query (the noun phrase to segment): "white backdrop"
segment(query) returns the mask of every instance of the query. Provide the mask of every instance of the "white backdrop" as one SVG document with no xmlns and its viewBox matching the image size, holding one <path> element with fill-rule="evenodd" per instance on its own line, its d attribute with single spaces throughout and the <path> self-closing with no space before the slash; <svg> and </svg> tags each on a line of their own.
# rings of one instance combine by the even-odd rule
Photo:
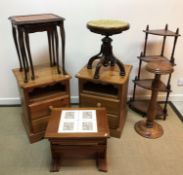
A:
<svg viewBox="0 0 183 175">
<path fill-rule="evenodd" d="M 87 22 L 92 19 L 118 19 L 126 21 L 130 23 L 130 29 L 121 34 L 112 37 L 113 39 L 113 46 L 115 55 L 124 63 L 133 65 L 133 69 L 130 76 L 129 89 L 129 95 L 132 94 L 133 85 L 132 80 L 137 73 L 138 60 L 137 57 L 143 48 L 144 40 L 144 34 L 142 31 L 148 23 L 151 28 L 157 29 L 160 28 L 164 28 L 165 24 L 169 24 L 169 28 L 174 31 L 179 27 L 181 33 L 183 33 L 183 14 L 182 10 L 183 4 L 183 0 L 161 0 L 157 1 L 151 0 L 93 0 L 13 0 L 15 1 L 9 0 L 4 1 L 0 0 L 0 104 L 14 104 L 19 102 L 19 94 L 15 78 L 11 70 L 19 66 L 16 52 L 13 41 L 10 22 L 7 17 L 14 15 L 21 15 L 41 13 L 53 13 L 65 17 L 66 45 L 66 69 L 73 77 L 71 81 L 71 94 L 73 99 L 77 99 L 78 93 L 77 80 L 74 76 L 87 62 L 90 57 L 99 52 L 101 41 L 101 36 L 90 32 L 86 27 Z M 177 86 L 177 80 L 183 77 L 182 61 L 183 57 L 183 38 L 179 37 L 175 53 L 176 66 L 172 79 L 172 87 L 171 100 L 183 100 L 183 86 Z M 31 49 L 34 63 L 38 64 L 49 61 L 46 32 L 32 34 L 30 35 Z M 153 44 L 152 50 L 157 51 L 159 44 L 159 39 L 152 38 Z M 167 54 L 170 50 L 172 45 L 172 40 L 167 42 L 166 50 Z M 148 91 L 147 94 L 151 94 Z"/>
</svg>

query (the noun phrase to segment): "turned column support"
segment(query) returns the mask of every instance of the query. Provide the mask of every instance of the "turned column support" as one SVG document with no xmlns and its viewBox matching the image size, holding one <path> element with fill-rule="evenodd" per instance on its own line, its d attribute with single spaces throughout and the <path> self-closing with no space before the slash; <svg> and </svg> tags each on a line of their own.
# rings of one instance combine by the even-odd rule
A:
<svg viewBox="0 0 183 175">
<path fill-rule="evenodd" d="M 147 114 L 147 118 L 145 121 L 143 120 L 140 121 L 135 124 L 135 129 L 137 133 L 144 137 L 154 139 L 162 136 L 163 134 L 163 128 L 158 123 L 154 121 L 156 116 L 157 109 L 156 108 L 157 98 L 159 90 L 160 84 L 160 79 L 161 75 L 173 73 L 173 68 L 171 64 L 164 61 L 160 61 L 158 62 L 151 62 L 146 65 L 146 69 L 147 71 L 155 74 L 155 77 L 152 83 L 152 89 L 151 87 L 152 92 L 151 97 L 148 108 Z"/>
</svg>

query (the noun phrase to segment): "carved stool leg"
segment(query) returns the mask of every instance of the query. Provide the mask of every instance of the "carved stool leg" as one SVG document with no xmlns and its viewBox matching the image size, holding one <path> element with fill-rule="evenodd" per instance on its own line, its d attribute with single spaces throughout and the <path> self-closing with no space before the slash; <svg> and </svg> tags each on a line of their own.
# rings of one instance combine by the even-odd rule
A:
<svg viewBox="0 0 183 175">
<path fill-rule="evenodd" d="M 87 68 L 90 69 L 92 69 L 92 65 L 95 60 L 100 58 L 100 56 L 102 52 L 100 51 L 99 53 L 90 58 L 87 64 Z"/>
<path fill-rule="evenodd" d="M 122 63 L 116 58 L 115 57 L 116 63 L 118 66 L 120 70 L 120 76 L 125 76 L 126 72 L 125 74 L 125 69 L 123 63 Z"/>
<path fill-rule="evenodd" d="M 96 67 L 95 74 L 94 75 L 94 79 L 99 79 L 99 73 L 100 69 L 103 64 L 103 63 L 105 60 L 103 57 L 98 63 Z"/>
</svg>

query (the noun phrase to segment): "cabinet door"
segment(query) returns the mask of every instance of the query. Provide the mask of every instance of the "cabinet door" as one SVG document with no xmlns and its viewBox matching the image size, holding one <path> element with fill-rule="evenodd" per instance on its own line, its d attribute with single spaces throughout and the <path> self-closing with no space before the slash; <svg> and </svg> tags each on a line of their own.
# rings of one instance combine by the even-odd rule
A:
<svg viewBox="0 0 183 175">
<path fill-rule="evenodd" d="M 38 119 L 42 117 L 47 116 L 51 113 L 50 112 L 49 106 L 58 107 L 64 107 L 69 106 L 69 97 L 67 96 L 63 96 L 65 97 L 59 97 L 47 100 L 46 100 L 39 102 L 28 105 L 29 110 L 30 112 L 30 116 L 32 120 Z"/>
<path fill-rule="evenodd" d="M 45 116 L 47 117 L 40 118 L 36 120 L 33 120 L 32 123 L 32 132 L 35 133 L 45 131 L 45 130 L 47 126 L 48 122 L 50 116 Z"/>
<path fill-rule="evenodd" d="M 80 104 L 81 106 L 90 107 L 96 107 L 98 106 L 105 107 L 107 111 L 107 113 L 113 114 L 117 114 L 117 115 L 119 114 L 120 106 L 120 100 L 116 99 L 109 98 L 97 96 L 81 93 L 80 96 Z"/>
</svg>

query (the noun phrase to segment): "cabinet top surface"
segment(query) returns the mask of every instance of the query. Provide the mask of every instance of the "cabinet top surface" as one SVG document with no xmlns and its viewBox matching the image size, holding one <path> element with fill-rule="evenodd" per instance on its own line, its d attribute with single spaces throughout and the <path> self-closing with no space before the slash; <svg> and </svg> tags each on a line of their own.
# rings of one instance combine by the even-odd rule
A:
<svg viewBox="0 0 183 175">
<path fill-rule="evenodd" d="M 95 67 L 94 65 L 92 69 L 87 69 L 87 67 L 86 66 L 81 69 L 76 75 L 77 78 L 84 79 L 99 81 L 100 83 L 100 81 L 108 83 L 119 84 L 123 84 L 127 82 L 132 68 L 132 65 L 124 65 L 126 74 L 125 76 L 120 76 L 119 73 L 119 68 L 117 66 L 113 67 L 106 67 L 102 66 L 99 73 L 100 78 L 99 79 L 95 79 L 93 78 L 95 71 Z"/>
<path fill-rule="evenodd" d="M 109 136 L 109 131 L 105 108 L 53 108 L 52 111 L 45 134 L 45 138 L 50 139 L 76 139 L 93 138 L 108 138 Z M 58 133 L 58 129 L 60 120 L 61 114 L 63 110 L 96 110 L 97 124 L 97 130 L 99 130 L 95 133 Z"/>
<path fill-rule="evenodd" d="M 16 25 L 21 24 L 31 24 L 38 23 L 51 22 L 60 21 L 64 20 L 64 18 L 56 15 L 54 14 L 49 13 L 45 14 L 40 14 L 28 15 L 16 16 L 12 16 L 8 18 L 12 21 L 12 23 Z"/>
<path fill-rule="evenodd" d="M 62 81 L 71 79 L 71 76 L 69 74 L 65 75 L 61 74 L 58 74 L 57 69 L 56 67 L 43 66 L 44 65 L 40 66 L 35 66 L 35 80 L 31 80 L 31 74 L 29 70 L 28 76 L 29 80 L 26 84 L 24 81 L 24 74 L 23 70 L 21 73 L 19 70 L 19 68 L 13 69 L 13 72 L 15 76 L 19 86 L 22 88 L 31 88 L 36 87 L 42 85 L 46 85 L 52 83 L 54 83 Z"/>
</svg>

